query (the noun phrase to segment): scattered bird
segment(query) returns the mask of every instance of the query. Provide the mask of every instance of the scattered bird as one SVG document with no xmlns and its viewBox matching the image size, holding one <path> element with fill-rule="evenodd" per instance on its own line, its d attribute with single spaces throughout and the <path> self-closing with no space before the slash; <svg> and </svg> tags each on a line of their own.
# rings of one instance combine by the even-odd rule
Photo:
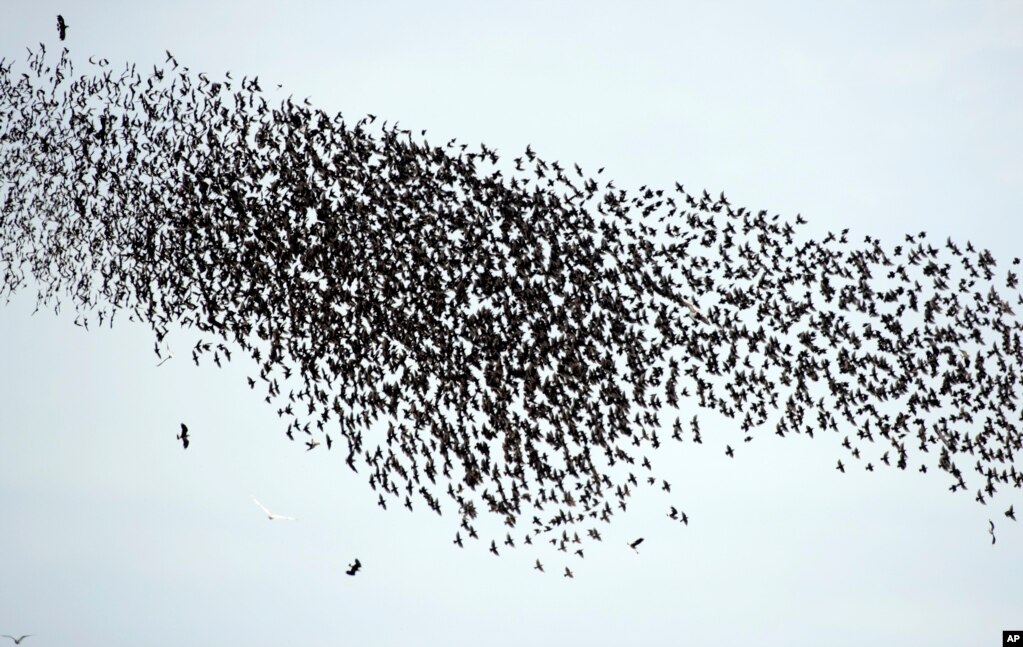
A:
<svg viewBox="0 0 1023 647">
<path fill-rule="evenodd" d="M 642 537 L 637 539 L 632 542 L 628 543 L 628 546 L 638 553 L 638 546 L 643 543 L 644 539 Z"/>
<path fill-rule="evenodd" d="M 538 558 L 535 563 L 534 570 L 537 570 L 541 572 L 544 572 L 544 568 L 542 564 Z"/>
<path fill-rule="evenodd" d="M 1010 506 L 1004 513 L 1004 515 L 1014 521 L 1016 521 L 1016 519 L 1013 507 L 1015 506 L 1011 505 Z"/>
<path fill-rule="evenodd" d="M 290 520 L 292 521 L 297 520 L 293 517 L 275 514 L 270 511 L 253 496 L 253 501 L 260 507 L 271 521 L 278 520 Z"/>
<path fill-rule="evenodd" d="M 189 432 L 188 428 L 184 423 L 180 423 L 181 432 L 175 437 L 182 442 L 183 449 L 187 449 L 189 445 Z"/>
<path fill-rule="evenodd" d="M 66 33 L 68 27 L 62 15 L 57 15 L 57 26 L 59 38 L 61 41 L 65 41 Z"/>
<path fill-rule="evenodd" d="M 348 569 L 346 572 L 347 575 L 352 576 L 356 575 L 357 572 L 361 569 L 362 565 L 359 559 L 357 557 L 353 563 L 349 565 Z"/>
<path fill-rule="evenodd" d="M 574 578 L 573 572 L 572 572 L 566 565 L 565 570 L 563 577 L 570 578 Z"/>
<path fill-rule="evenodd" d="M 996 542 L 996 538 L 994 532 L 995 528 L 995 524 L 989 518 L 989 522 L 990 526 L 989 531 L 988 531 L 992 538 L 992 540 L 991 542 L 993 546 Z"/>
<path fill-rule="evenodd" d="M 9 638 L 14 641 L 15 645 L 20 645 L 23 640 L 28 637 L 33 636 L 30 634 L 26 634 L 28 635 L 23 635 L 17 638 L 13 636 L 7 635 L 3 635 L 4 638 Z"/>
</svg>

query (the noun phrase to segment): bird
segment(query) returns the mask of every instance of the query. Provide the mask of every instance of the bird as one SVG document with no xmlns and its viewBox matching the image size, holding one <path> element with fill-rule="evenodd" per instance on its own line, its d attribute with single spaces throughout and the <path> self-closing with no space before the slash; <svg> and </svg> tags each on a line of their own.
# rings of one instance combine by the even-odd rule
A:
<svg viewBox="0 0 1023 647">
<path fill-rule="evenodd" d="M 698 319 L 706 323 L 709 323 L 709 320 L 699 308 L 692 302 L 687 299 L 683 298 L 682 301 L 687 307 L 693 317 Z"/>
<path fill-rule="evenodd" d="M 181 432 L 175 437 L 182 442 L 183 449 L 187 449 L 189 445 L 189 432 L 188 428 L 184 423 L 180 423 Z"/>
<path fill-rule="evenodd" d="M 316 447 L 320 444 L 320 442 L 314 438 L 309 441 L 305 443 L 307 447 L 307 451 L 310 451 Z"/>
<path fill-rule="evenodd" d="M 253 500 L 264 512 L 271 521 L 278 520 L 289 520 L 293 521 L 298 519 L 293 517 L 275 514 L 271 512 L 253 496 Z"/>
<path fill-rule="evenodd" d="M 638 546 L 644 542 L 644 538 L 641 537 L 627 544 L 628 546 L 638 553 Z"/>
<path fill-rule="evenodd" d="M 359 559 L 357 557 L 353 563 L 348 566 L 348 570 L 346 570 L 346 574 L 350 576 L 354 576 L 361 569 L 362 565 Z"/>
<path fill-rule="evenodd" d="M 568 578 L 574 578 L 574 575 L 572 571 L 566 566 L 565 568 L 565 572 L 563 576 L 563 577 Z"/>
<path fill-rule="evenodd" d="M 989 522 L 990 526 L 989 531 L 988 531 L 992 538 L 992 544 L 993 546 L 996 542 L 996 538 L 994 532 L 995 528 L 995 524 L 989 518 Z"/>
<path fill-rule="evenodd" d="M 3 635 L 4 638 L 9 638 L 13 641 L 15 645 L 20 645 L 23 640 L 28 637 L 33 636 L 30 634 L 26 634 L 16 638 L 10 635 Z"/>
<path fill-rule="evenodd" d="M 160 367 L 161 366 L 168 361 L 174 358 L 175 356 L 172 352 L 168 352 L 168 354 L 166 357 L 162 358 L 160 362 L 156 365 L 156 367 Z"/>
<path fill-rule="evenodd" d="M 667 516 L 673 520 L 677 520 L 679 514 L 677 509 L 675 506 L 671 506 L 670 511 Z"/>
<path fill-rule="evenodd" d="M 1014 521 L 1016 521 L 1016 519 L 1013 507 L 1015 506 L 1011 505 L 1010 506 L 1004 513 L 1004 515 Z"/>
<path fill-rule="evenodd" d="M 542 564 L 538 558 L 535 563 L 534 570 L 537 570 L 541 572 L 544 572 L 544 568 Z"/>
<path fill-rule="evenodd" d="M 61 41 L 65 41 L 66 33 L 68 27 L 62 15 L 57 15 L 57 26 L 59 38 Z"/>
</svg>

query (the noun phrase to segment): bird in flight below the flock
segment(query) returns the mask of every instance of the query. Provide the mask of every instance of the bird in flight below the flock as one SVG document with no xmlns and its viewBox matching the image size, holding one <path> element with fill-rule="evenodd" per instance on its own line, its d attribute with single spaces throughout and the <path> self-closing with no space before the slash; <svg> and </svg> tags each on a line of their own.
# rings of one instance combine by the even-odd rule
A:
<svg viewBox="0 0 1023 647">
<path fill-rule="evenodd" d="M 628 546 L 638 553 L 638 546 L 644 542 L 644 538 L 641 537 L 632 542 L 628 543 Z"/>
<path fill-rule="evenodd" d="M 181 441 L 184 449 L 187 449 L 189 445 L 189 431 L 187 426 L 183 423 L 180 424 L 181 432 L 175 437 Z"/>
<path fill-rule="evenodd" d="M 357 572 L 361 569 L 362 565 L 359 559 L 357 557 L 353 563 L 349 565 L 348 569 L 346 572 L 347 575 L 352 576 L 356 575 Z"/>
<path fill-rule="evenodd" d="M 994 532 L 995 528 L 995 524 L 989 518 L 989 522 L 990 526 L 989 531 L 988 531 L 992 538 L 992 544 L 993 546 L 996 542 L 996 538 Z"/>
<path fill-rule="evenodd" d="M 168 353 L 168 355 L 162 359 L 161 360 L 156 366 L 156 367 L 160 367 L 161 366 L 168 361 L 174 358 L 175 357 L 173 353 Z"/>
<path fill-rule="evenodd" d="M 275 514 L 270 511 L 253 496 L 253 500 L 266 514 L 271 521 L 276 520 L 297 520 L 293 517 Z"/>
<path fill-rule="evenodd" d="M 16 645 L 20 645 L 25 638 L 32 636 L 31 634 L 26 634 L 28 635 L 23 635 L 17 638 L 13 636 L 9 635 L 3 635 L 2 637 L 6 638 L 10 638 Z"/>
<path fill-rule="evenodd" d="M 62 42 L 65 40 L 67 28 L 68 26 L 65 21 L 62 15 L 57 15 L 57 26 L 59 38 Z M 18 642 L 16 640 L 16 645 Z"/>
<path fill-rule="evenodd" d="M 1014 521 L 1016 521 L 1016 519 L 1013 507 L 1015 506 L 1011 505 L 1010 506 L 1005 512 L 1004 515 Z"/>
</svg>

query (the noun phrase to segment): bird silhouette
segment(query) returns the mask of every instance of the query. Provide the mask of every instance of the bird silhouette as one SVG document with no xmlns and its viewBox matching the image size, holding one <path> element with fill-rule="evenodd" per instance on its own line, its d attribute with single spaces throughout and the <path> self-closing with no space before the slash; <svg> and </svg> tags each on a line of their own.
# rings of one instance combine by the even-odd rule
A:
<svg viewBox="0 0 1023 647">
<path fill-rule="evenodd" d="M 188 428 L 184 423 L 180 423 L 181 432 L 175 437 L 182 442 L 183 449 L 187 449 L 189 445 L 189 432 Z"/>
<path fill-rule="evenodd" d="M 362 567 L 360 560 L 356 558 L 353 563 L 349 565 L 348 569 L 346 570 L 346 574 L 350 576 L 354 576 Z"/>
</svg>

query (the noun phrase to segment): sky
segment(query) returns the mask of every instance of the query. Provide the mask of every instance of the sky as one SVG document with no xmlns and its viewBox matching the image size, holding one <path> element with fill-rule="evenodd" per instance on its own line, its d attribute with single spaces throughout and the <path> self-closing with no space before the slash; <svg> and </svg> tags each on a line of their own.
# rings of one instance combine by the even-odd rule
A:
<svg viewBox="0 0 1023 647">
<path fill-rule="evenodd" d="M 724 423 L 703 425 L 704 445 L 664 448 L 654 464 L 674 485 L 670 498 L 645 490 L 580 558 L 551 551 L 507 550 L 495 559 L 482 543 L 453 546 L 456 517 L 378 508 L 365 479 L 344 467 L 344 453 L 312 451 L 286 440 L 275 411 L 244 383 L 252 362 L 239 358 L 222 370 L 186 359 L 197 333 L 178 329 L 168 339 L 179 357 L 157 368 L 147 327 L 119 316 L 114 328 L 83 330 L 69 312 L 32 314 L 35 294 L 25 291 L 0 310 L 0 634 L 36 633 L 24 645 L 134 646 L 211 645 L 820 645 L 996 645 L 1003 629 L 1023 627 L 1023 529 L 1001 516 L 1014 491 L 985 509 L 966 494 L 951 494 L 940 475 L 890 471 L 836 473 L 842 434 L 778 437 L 764 432 L 728 460 L 721 449 L 739 433 Z M 811 236 L 851 228 L 850 239 L 870 235 L 894 245 L 910 232 L 974 243 L 1004 262 L 1019 254 L 1023 235 L 1023 5 L 1017 2 L 433 2 L 119 2 L 59 3 L 5 3 L 0 29 L 0 58 L 20 57 L 41 41 L 57 49 L 55 14 L 64 14 L 73 57 L 104 56 L 113 63 L 163 64 L 166 49 L 196 73 L 248 75 L 352 119 L 370 112 L 441 142 L 453 137 L 517 156 L 529 143 L 543 158 L 604 170 L 619 187 L 672 186 L 726 193 L 733 205 L 806 218 Z M 252 496 L 298 522 L 269 522 L 252 501 Z M 669 504 L 688 512 L 688 528 L 664 517 Z M 191 428 L 192 445 L 184 452 L 175 437 L 182 421 Z M 343 572 L 356 556 L 365 566 L 355 578 Z M 987 519 L 997 523 L 998 544 L 987 536 Z M 544 575 L 530 569 L 537 556 L 549 566 Z M 638 556 L 625 543 L 644 536 Z M 572 581 L 558 575 L 565 564 L 576 573 Z"/>
</svg>

